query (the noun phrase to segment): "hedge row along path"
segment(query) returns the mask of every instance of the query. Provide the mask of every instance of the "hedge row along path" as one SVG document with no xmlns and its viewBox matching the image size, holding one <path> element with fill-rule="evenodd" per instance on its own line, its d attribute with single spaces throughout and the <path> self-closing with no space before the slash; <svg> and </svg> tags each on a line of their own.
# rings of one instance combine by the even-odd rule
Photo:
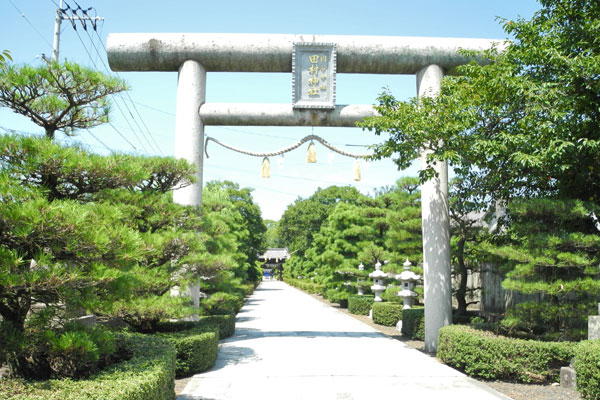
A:
<svg viewBox="0 0 600 400">
<path fill-rule="evenodd" d="M 363 323 L 282 282 L 276 281 L 263 281 L 237 316 L 236 334 L 221 343 L 216 365 L 208 371 L 194 376 L 177 400 L 221 399 L 259 399 L 263 400 L 300 399 L 353 399 L 400 398 L 460 400 L 510 399 L 505 396 L 422 353 L 384 335 Z"/>
</svg>

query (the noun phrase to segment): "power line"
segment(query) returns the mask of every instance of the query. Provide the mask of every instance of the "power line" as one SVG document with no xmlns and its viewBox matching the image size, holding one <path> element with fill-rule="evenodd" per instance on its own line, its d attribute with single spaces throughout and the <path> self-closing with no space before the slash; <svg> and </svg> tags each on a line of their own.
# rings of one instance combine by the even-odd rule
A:
<svg viewBox="0 0 600 400">
<path fill-rule="evenodd" d="M 132 113 L 130 108 L 126 101 L 122 99 L 121 100 L 125 106 L 129 114 L 144 138 L 152 150 L 152 143 L 155 145 L 153 150 L 157 150 L 162 156 L 162 151 L 154 139 L 154 138 L 144 121 L 136 106 L 128 92 L 125 92 L 125 94 L 128 98 L 141 123 L 144 127 L 146 131 L 152 142 L 151 143 L 143 132 L 144 131 L 141 127 L 136 118 Z M 100 60 L 104 67 L 107 72 L 110 72 L 109 68 L 105 62 L 99 50 L 94 43 L 93 39 L 90 35 L 88 30 L 85 29 L 87 35 L 97 55 L 100 56 Z M 96 29 L 94 29 L 99 39 L 99 43 L 100 43 L 104 46 L 98 33 Z M 90 55 L 90 59 L 93 63 L 93 61 Z M 94 66 L 98 69 L 95 63 Z M 116 102 L 116 95 L 115 98 L 115 104 Z M 118 72 L 116 76 L 119 76 Z"/>
<path fill-rule="evenodd" d="M 108 122 L 108 125 L 112 128 L 128 143 L 137 151 L 138 151 L 137 147 L 134 145 L 110 122 Z"/>
<path fill-rule="evenodd" d="M 128 92 L 125 92 L 125 94 L 129 100 L 133 108 L 138 116 L 146 131 L 148 135 L 154 144 L 156 150 L 162 155 L 162 151 L 158 145 L 150 131 L 144 121 L 144 120 L 136 106 L 135 103 Z M 106 54 L 107 50 L 99 35 L 97 31 L 95 31 L 99 39 L 99 42 L 102 46 Z M 124 100 L 124 103 L 131 116 L 134 121 L 136 120 L 128 106 Z M 101 58 L 103 64 L 105 68 L 109 73 L 110 71 L 103 58 Z M 143 131 L 138 123 L 138 127 L 142 133 Z M 97 53 L 100 54 L 99 49 L 95 48 Z M 120 74 L 116 71 L 116 75 L 120 78 Z M 151 148 L 152 146 L 146 138 Z"/>
<path fill-rule="evenodd" d="M 79 21 L 87 35 L 96 54 L 99 58 L 107 72 L 110 72 L 108 67 L 104 61 L 104 58 L 95 44 L 93 38 L 91 37 L 87 28 L 87 21 L 91 22 L 94 31 L 98 37 L 100 43 L 104 47 L 101 37 L 98 35 L 96 21 L 101 19 L 96 16 L 92 18 L 88 15 L 88 11 L 93 10 L 93 8 L 84 9 L 76 2 L 77 8 L 72 8 L 69 4 L 65 2 L 66 8 L 62 9 L 55 0 L 51 0 L 58 8 L 58 12 L 63 14 L 60 18 L 69 20 L 92 64 L 97 69 L 99 69 L 93 57 L 78 31 L 75 21 Z M 159 146 L 158 146 L 151 133 L 145 124 L 141 115 L 134 105 L 133 106 L 144 126 L 151 141 L 147 137 L 142 128 L 133 114 L 129 106 L 125 100 L 117 96 L 113 96 L 114 102 L 131 130 L 145 152 L 146 150 L 143 142 L 137 134 L 126 113 L 119 103 L 119 99 L 123 104 L 137 128 L 148 145 L 153 148 L 151 140 L 154 144 L 154 148 L 158 153 L 163 154 Z M 127 141 L 136 151 L 137 149 L 128 139 Z M 71 11 L 71 16 L 66 15 L 68 11 Z M 82 12 L 83 16 L 78 15 L 78 11 Z M 125 136 L 118 131 L 123 138 Z M 130 100 L 132 98 L 127 94 Z"/>
<path fill-rule="evenodd" d="M 103 142 L 97 137 L 88 129 L 86 129 L 89 134 L 97 141 L 107 149 L 110 153 L 114 153 L 114 151 L 110 148 Z"/>
<path fill-rule="evenodd" d="M 26 20 L 26 21 L 37 34 L 47 43 L 50 48 L 53 48 L 53 45 L 49 43 L 45 36 L 40 33 L 23 12 L 14 4 L 12 0 L 9 0 L 9 1 L 22 18 Z"/>
</svg>

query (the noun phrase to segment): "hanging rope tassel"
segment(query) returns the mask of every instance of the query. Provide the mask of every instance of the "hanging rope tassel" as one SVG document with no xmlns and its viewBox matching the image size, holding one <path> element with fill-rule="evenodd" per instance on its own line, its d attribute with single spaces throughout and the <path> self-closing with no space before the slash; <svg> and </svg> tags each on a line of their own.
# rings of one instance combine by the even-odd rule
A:
<svg viewBox="0 0 600 400">
<path fill-rule="evenodd" d="M 264 157 L 261 170 L 261 177 L 264 178 L 270 178 L 271 174 L 270 171 L 270 163 L 268 158 L 266 157 Z"/>
<path fill-rule="evenodd" d="M 316 150 L 314 143 L 311 141 L 308 148 L 306 157 L 307 163 L 317 163 Z"/>
<path fill-rule="evenodd" d="M 356 181 L 360 181 L 361 179 L 360 163 L 358 159 L 355 159 L 353 167 L 353 179 Z"/>
</svg>

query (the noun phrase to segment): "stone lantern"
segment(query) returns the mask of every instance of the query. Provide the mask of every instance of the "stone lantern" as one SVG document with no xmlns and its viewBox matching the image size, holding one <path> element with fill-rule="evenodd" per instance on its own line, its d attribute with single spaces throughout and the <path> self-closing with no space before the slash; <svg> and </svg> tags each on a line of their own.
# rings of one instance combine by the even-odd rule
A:
<svg viewBox="0 0 600 400">
<path fill-rule="evenodd" d="M 386 290 L 385 282 L 385 278 L 387 278 L 387 274 L 381 270 L 382 264 L 378 261 L 375 265 L 376 270 L 368 275 L 372 279 L 374 284 L 371 288 L 375 295 L 374 302 L 382 302 L 381 293 Z"/>
<path fill-rule="evenodd" d="M 357 280 L 357 287 L 358 295 L 364 295 L 364 284 L 365 280 L 360 274 Z M 361 271 L 364 271 L 364 266 L 362 262 L 361 262 L 358 268 L 360 272 Z"/>
<path fill-rule="evenodd" d="M 409 262 L 407 257 L 407 260 L 403 263 L 404 269 L 401 274 L 397 275 L 396 279 L 400 281 L 402 290 L 398 291 L 398 296 L 403 299 L 403 309 L 410 309 L 412 305 L 413 301 L 418 295 L 414 290 L 415 283 L 422 278 L 410 270 L 411 263 Z"/>
</svg>

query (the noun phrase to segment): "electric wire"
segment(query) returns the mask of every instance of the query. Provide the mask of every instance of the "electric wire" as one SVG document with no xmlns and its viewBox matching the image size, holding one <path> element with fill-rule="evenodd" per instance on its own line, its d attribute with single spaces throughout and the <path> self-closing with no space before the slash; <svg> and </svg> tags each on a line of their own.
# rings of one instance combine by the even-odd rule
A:
<svg viewBox="0 0 600 400">
<path fill-rule="evenodd" d="M 23 19 L 24 18 L 26 21 L 31 27 L 46 43 L 51 48 L 53 48 L 53 45 L 47 40 L 45 36 L 41 34 L 38 29 L 34 26 L 24 13 L 20 11 L 20 9 L 14 4 L 12 0 L 8 0 Z"/>
<path fill-rule="evenodd" d="M 139 151 L 136 146 L 132 143 L 110 122 L 108 122 L 108 125 L 113 129 L 129 144 L 137 151 Z"/>
<path fill-rule="evenodd" d="M 158 145 L 150 131 L 144 121 L 144 119 L 139 112 L 129 93 L 130 92 L 125 91 L 125 94 L 129 100 L 141 123 L 144 127 L 148 135 L 143 134 L 144 130 L 137 121 L 139 120 L 134 116 L 128 104 L 124 99 L 120 98 L 132 119 L 141 133 L 144 138 L 151 149 L 156 151 L 162 155 L 162 151 Z M 99 55 L 102 63 L 106 71 L 110 73 L 111 72 L 104 59 L 101 55 L 99 50 L 94 43 L 94 40 L 86 28 L 86 33 L 97 55 Z M 101 39 L 96 30 L 95 31 L 99 39 Z M 148 140 L 148 136 L 151 139 L 152 143 Z M 115 74 L 120 77 L 118 73 Z M 115 102 L 117 97 L 115 95 Z M 98 42 L 102 43 L 101 40 Z"/>
<path fill-rule="evenodd" d="M 86 129 L 89 134 L 97 141 L 101 144 L 111 153 L 115 153 L 113 150 L 97 137 L 90 131 L 92 130 Z"/>
<path fill-rule="evenodd" d="M 142 147 L 143 151 L 148 152 L 140 136 L 142 137 L 152 151 L 156 151 L 162 155 L 162 151 L 145 123 L 141 115 L 133 103 L 130 94 L 126 93 L 131 103 L 147 133 L 146 135 L 140 124 L 133 114 L 126 100 L 113 94 L 114 103 L 134 135 L 137 141 Z M 95 43 L 87 28 L 86 22 L 87 20 L 77 14 L 78 10 L 81 10 L 85 17 L 90 18 L 87 12 L 93 9 L 92 6 L 85 11 L 76 1 L 77 9 L 71 8 L 69 4 L 65 2 L 66 8 L 60 9 L 56 1 L 51 0 L 61 11 L 65 16 L 67 11 L 71 10 L 73 16 L 77 16 L 84 30 L 85 31 L 96 54 L 98 56 L 106 71 L 110 73 L 110 70 L 105 62 L 103 57 Z M 92 64 L 97 69 L 99 69 L 97 64 L 81 36 L 76 28 L 75 19 L 71 17 L 70 20 L 74 29 Z M 91 19 L 93 29 L 106 52 L 106 49 L 98 32 L 95 19 Z M 131 118 L 140 133 L 139 137 L 130 121 Z M 129 118 L 119 103 L 119 99 L 129 114 Z M 136 150 L 138 150 L 136 146 L 131 146 Z"/>
<path fill-rule="evenodd" d="M 150 138 L 154 144 L 156 150 L 162 155 L 162 151 L 158 145 L 146 124 L 129 93 L 126 90 L 125 94 L 129 100 L 133 108 L 138 116 Z M 106 55 L 107 50 L 99 35 L 97 31 L 95 31 L 99 39 L 99 43 L 101 44 Z M 101 60 L 106 70 L 106 71 L 110 72 L 109 67 L 104 63 L 104 59 L 102 57 Z M 128 106 L 126 106 L 132 118 L 135 122 L 135 118 L 131 112 Z M 120 78 L 120 74 L 117 72 L 114 73 Z M 96 47 L 96 51 L 100 54 L 99 50 Z M 152 147 L 152 145 L 149 146 Z"/>
</svg>

